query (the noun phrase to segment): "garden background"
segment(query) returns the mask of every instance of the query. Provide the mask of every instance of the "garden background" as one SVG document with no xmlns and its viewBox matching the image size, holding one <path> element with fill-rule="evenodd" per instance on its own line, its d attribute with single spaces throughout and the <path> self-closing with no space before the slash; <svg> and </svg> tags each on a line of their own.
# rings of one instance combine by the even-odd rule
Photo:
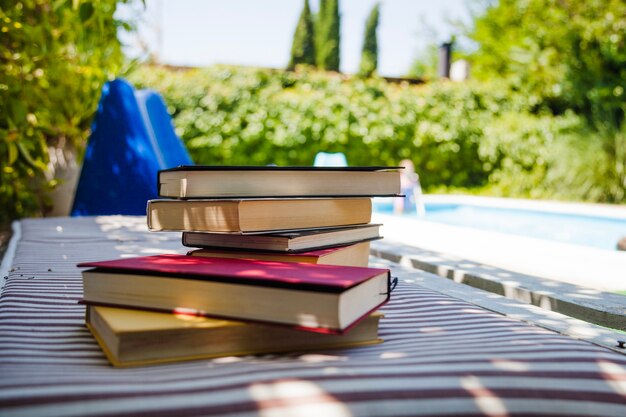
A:
<svg viewBox="0 0 626 417">
<path fill-rule="evenodd" d="M 129 61 L 123 55 L 117 35 L 120 27 L 131 31 L 134 22 L 115 19 L 116 0 L 44 0 L 0 1 L 0 156 L 3 165 L 0 174 L 0 223 L 5 224 L 18 217 L 47 215 L 51 209 L 50 191 L 59 184 L 58 169 L 74 159 L 80 162 L 103 83 L 117 76 L 124 76 L 140 87 L 152 87 L 163 94 L 179 135 L 197 164 L 246 164 L 310 165 L 317 151 L 345 152 L 351 165 L 396 165 L 404 157 L 413 160 L 426 192 L 460 192 L 476 194 L 626 204 L 626 4 L 621 0 L 503 0 L 489 3 L 462 35 L 475 42 L 475 50 L 455 52 L 455 57 L 471 62 L 471 80 L 457 83 L 435 78 L 422 79 L 426 83 L 388 82 L 374 71 L 349 76 L 312 64 L 293 65 L 295 71 L 225 66 L 185 70 Z"/>
</svg>

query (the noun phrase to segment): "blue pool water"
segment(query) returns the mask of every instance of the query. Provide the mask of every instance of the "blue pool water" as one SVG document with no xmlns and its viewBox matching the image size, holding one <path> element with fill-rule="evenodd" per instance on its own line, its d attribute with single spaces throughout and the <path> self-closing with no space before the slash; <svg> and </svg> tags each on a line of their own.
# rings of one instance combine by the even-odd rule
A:
<svg viewBox="0 0 626 417">
<path fill-rule="evenodd" d="M 426 212 L 424 220 L 458 226 L 513 234 L 610 250 L 615 250 L 617 242 L 626 235 L 626 219 L 584 215 L 527 210 L 523 209 L 500 208 L 463 204 L 425 203 Z M 385 204 L 375 204 L 375 210 L 382 213 L 388 213 L 392 211 L 391 205 Z"/>
</svg>

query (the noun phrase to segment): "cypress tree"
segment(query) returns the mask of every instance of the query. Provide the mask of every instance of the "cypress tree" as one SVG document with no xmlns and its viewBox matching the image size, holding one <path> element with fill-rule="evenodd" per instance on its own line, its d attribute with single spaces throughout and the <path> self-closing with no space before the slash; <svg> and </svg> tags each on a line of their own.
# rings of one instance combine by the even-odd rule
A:
<svg viewBox="0 0 626 417">
<path fill-rule="evenodd" d="M 316 65 L 315 40 L 315 34 L 312 16 L 308 0 L 304 0 L 304 5 L 294 34 L 293 41 L 288 69 L 294 69 L 296 65 L 301 64 Z"/>
<path fill-rule="evenodd" d="M 359 74 L 368 77 L 372 75 L 377 70 L 378 58 L 377 29 L 379 21 L 380 5 L 376 4 L 370 13 L 366 23 Z"/>
<path fill-rule="evenodd" d="M 328 39 L 327 43 L 328 51 L 325 58 L 326 70 L 339 71 L 340 61 L 340 23 L 339 4 L 339 0 L 329 0 L 327 15 Z"/>
<path fill-rule="evenodd" d="M 317 63 L 319 68 L 327 70 L 339 71 L 340 61 L 340 27 L 339 0 L 321 0 L 317 20 L 317 26 L 319 30 L 317 49 Z"/>
<path fill-rule="evenodd" d="M 325 25 L 326 21 L 325 17 L 328 4 L 328 0 L 319 0 L 319 8 L 315 17 L 315 30 L 316 64 L 318 68 L 323 68 L 323 54 L 324 46 L 326 43 L 326 34 Z"/>
</svg>

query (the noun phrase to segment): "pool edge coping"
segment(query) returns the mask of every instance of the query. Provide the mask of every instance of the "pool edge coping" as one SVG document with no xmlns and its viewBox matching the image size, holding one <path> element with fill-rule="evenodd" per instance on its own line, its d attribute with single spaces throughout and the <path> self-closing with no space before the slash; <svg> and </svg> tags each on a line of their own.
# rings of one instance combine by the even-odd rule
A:
<svg viewBox="0 0 626 417">
<path fill-rule="evenodd" d="M 532 276 L 466 259 L 456 256 L 447 255 L 431 250 L 394 242 L 376 241 L 371 244 L 371 255 L 411 268 L 422 270 L 453 281 L 539 307 L 598 325 L 626 331 L 626 296 L 587 288 L 580 286 Z M 603 299 L 600 303 L 587 300 L 590 296 Z M 498 277 L 498 273 L 506 278 Z"/>
<path fill-rule="evenodd" d="M 377 267 L 386 267 L 392 270 L 401 270 L 404 279 L 424 287 L 470 303 L 493 312 L 576 339 L 585 341 L 626 356 L 626 349 L 619 347 L 619 342 L 626 340 L 625 334 L 550 310 L 467 285 L 461 284 L 449 279 L 445 279 L 435 274 L 383 258 L 379 257 L 373 251 L 372 256 L 374 260 L 372 264 Z"/>
</svg>

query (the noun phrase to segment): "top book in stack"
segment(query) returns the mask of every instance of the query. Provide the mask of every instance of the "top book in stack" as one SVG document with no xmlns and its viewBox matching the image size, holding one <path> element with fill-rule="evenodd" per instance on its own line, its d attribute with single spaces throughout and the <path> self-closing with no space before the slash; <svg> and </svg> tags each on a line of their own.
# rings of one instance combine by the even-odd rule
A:
<svg viewBox="0 0 626 417">
<path fill-rule="evenodd" d="M 160 197 L 182 199 L 223 198 L 290 198 L 355 197 L 396 196 L 400 194 L 400 173 L 398 167 L 383 167 L 379 166 L 363 167 L 325 167 L 285 166 L 184 166 L 160 171 L 158 175 L 158 193 Z"/>
</svg>

